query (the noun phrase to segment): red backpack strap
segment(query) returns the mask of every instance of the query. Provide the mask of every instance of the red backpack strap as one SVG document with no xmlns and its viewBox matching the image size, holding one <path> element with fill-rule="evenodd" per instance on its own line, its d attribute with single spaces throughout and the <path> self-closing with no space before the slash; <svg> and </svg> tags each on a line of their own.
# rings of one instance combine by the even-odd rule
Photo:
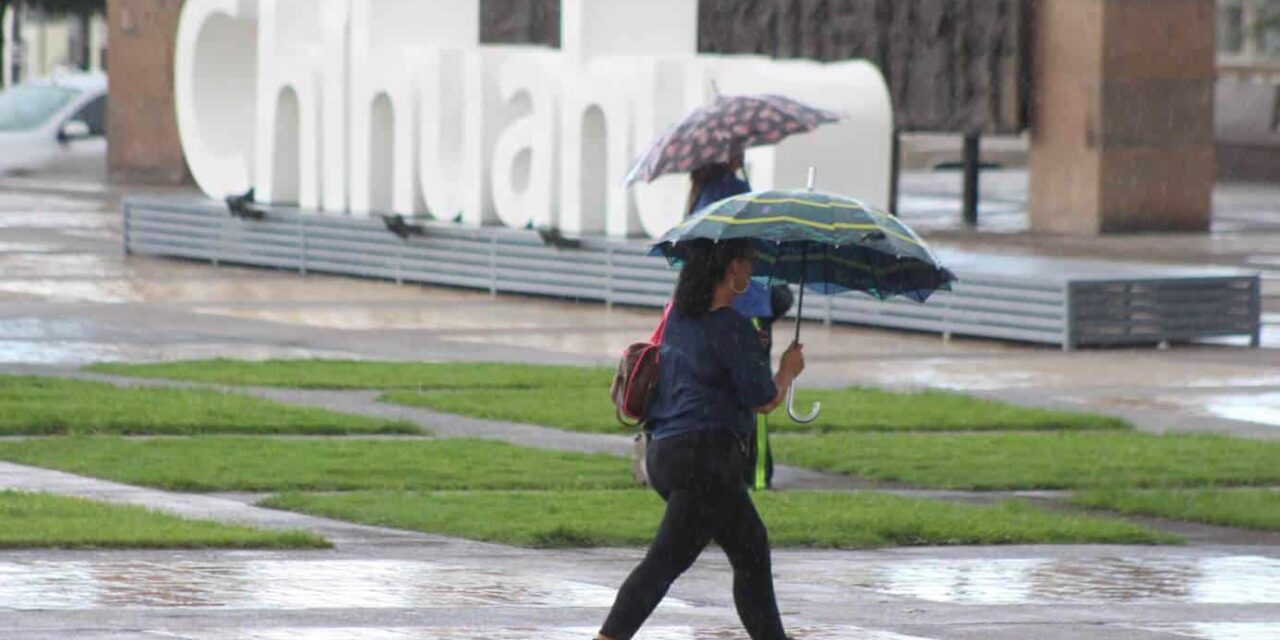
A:
<svg viewBox="0 0 1280 640">
<path fill-rule="evenodd" d="M 668 302 L 661 317 L 660 321 L 649 341 L 651 344 L 660 345 L 662 342 L 667 322 L 673 306 L 672 302 Z"/>
</svg>

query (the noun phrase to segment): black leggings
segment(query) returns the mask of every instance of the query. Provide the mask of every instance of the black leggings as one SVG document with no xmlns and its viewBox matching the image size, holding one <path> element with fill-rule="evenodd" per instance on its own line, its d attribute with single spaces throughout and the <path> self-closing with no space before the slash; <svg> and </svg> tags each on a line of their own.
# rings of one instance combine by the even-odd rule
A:
<svg viewBox="0 0 1280 640">
<path fill-rule="evenodd" d="M 618 640 L 629 640 L 661 601 L 676 578 L 692 565 L 707 543 L 714 540 L 727 554 L 734 571 L 734 600 L 740 619 L 753 640 L 786 640 L 774 593 L 767 531 L 742 483 L 743 469 L 747 462 L 741 439 L 727 430 L 678 435 L 651 442 L 646 459 L 651 484 L 668 504 L 657 533 L 645 557 L 624 582 L 600 634 Z"/>
</svg>

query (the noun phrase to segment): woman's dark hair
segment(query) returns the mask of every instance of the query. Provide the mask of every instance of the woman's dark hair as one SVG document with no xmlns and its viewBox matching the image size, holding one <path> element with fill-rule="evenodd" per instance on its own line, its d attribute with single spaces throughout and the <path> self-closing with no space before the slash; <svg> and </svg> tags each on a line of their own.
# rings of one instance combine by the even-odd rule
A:
<svg viewBox="0 0 1280 640">
<path fill-rule="evenodd" d="M 717 163 L 704 166 L 694 170 L 690 174 L 690 189 L 685 208 L 686 217 L 694 213 L 693 209 L 699 197 L 704 186 L 708 183 L 726 174 L 731 174 L 744 167 L 745 157 L 741 149 L 734 151 L 728 163 Z"/>
<path fill-rule="evenodd" d="M 748 239 L 734 239 L 716 242 L 708 239 L 695 239 L 682 243 L 685 253 L 685 260 L 679 276 L 674 295 L 674 310 L 680 317 L 697 318 L 706 314 L 710 309 L 717 286 L 724 278 L 731 263 L 736 259 L 753 257 L 754 248 Z"/>
<path fill-rule="evenodd" d="M 686 203 L 685 212 L 686 218 L 694 213 L 693 209 L 699 197 L 704 186 L 708 183 L 732 171 L 729 164 L 717 163 L 704 166 L 694 170 L 690 174 L 690 189 Z"/>
</svg>

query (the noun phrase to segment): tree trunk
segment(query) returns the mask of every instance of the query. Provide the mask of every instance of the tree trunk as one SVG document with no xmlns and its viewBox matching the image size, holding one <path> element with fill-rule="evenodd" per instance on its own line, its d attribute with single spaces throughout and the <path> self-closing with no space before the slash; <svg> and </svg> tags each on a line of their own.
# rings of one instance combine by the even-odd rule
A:
<svg viewBox="0 0 1280 640">
<path fill-rule="evenodd" d="M 13 63 L 7 53 L 7 46 L 9 35 L 6 27 L 4 18 L 7 11 L 12 4 L 11 0 L 0 0 L 0 82 L 7 75 L 3 71 Z"/>
<path fill-rule="evenodd" d="M 91 53 L 92 41 L 91 33 L 93 12 L 83 11 L 76 15 L 80 35 L 79 42 L 80 46 L 78 65 L 82 71 L 87 71 L 90 69 L 92 57 Z"/>
</svg>

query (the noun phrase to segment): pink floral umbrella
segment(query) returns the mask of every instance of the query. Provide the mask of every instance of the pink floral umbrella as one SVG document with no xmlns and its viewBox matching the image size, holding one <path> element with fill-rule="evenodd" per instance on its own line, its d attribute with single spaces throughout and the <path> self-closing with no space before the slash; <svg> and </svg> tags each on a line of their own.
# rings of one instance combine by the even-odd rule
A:
<svg viewBox="0 0 1280 640">
<path fill-rule="evenodd" d="M 750 147 L 774 144 L 791 135 L 810 131 L 823 124 L 835 122 L 842 118 L 837 113 L 811 107 L 782 96 L 767 94 L 756 96 L 718 96 L 713 104 L 698 108 L 657 138 L 636 161 L 626 176 L 626 184 L 642 181 L 648 182 L 666 173 L 686 173 L 711 164 L 729 162 L 737 154 Z"/>
</svg>

